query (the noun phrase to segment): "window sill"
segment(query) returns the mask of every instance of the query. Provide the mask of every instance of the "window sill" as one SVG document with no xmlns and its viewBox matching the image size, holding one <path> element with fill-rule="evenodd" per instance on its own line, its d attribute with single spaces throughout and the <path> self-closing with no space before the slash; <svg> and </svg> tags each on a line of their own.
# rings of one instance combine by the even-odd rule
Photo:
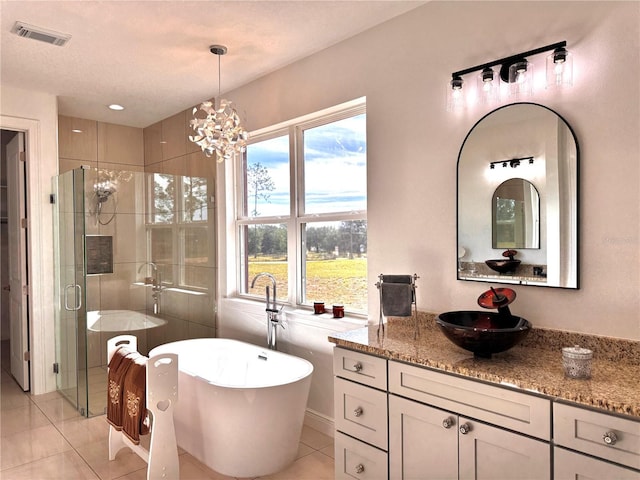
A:
<svg viewBox="0 0 640 480">
<path fill-rule="evenodd" d="M 347 315 L 343 318 L 338 319 L 333 317 L 331 313 L 315 315 L 311 310 L 302 309 L 298 309 L 285 305 L 283 312 L 285 315 L 285 322 L 311 326 L 325 329 L 336 332 L 348 331 L 366 326 L 368 322 L 365 316 Z M 235 309 L 241 309 L 253 313 L 259 313 L 264 312 L 264 301 L 257 301 L 243 298 L 233 297 L 229 297 L 223 300 L 228 302 L 229 306 Z"/>
</svg>

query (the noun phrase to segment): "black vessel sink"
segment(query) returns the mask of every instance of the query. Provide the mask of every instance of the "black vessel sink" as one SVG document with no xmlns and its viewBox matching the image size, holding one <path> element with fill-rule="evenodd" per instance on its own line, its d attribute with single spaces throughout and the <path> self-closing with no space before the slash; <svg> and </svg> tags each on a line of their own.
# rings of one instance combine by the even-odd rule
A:
<svg viewBox="0 0 640 480">
<path fill-rule="evenodd" d="M 515 271 L 522 261 L 515 259 L 492 259 L 487 261 L 486 259 L 485 264 L 491 268 L 491 269 L 500 273 L 511 273 Z"/>
<path fill-rule="evenodd" d="M 475 356 L 490 358 L 491 354 L 505 351 L 513 347 L 525 338 L 531 328 L 530 322 L 523 318 L 499 312 L 465 311 L 453 311 L 438 315 L 436 322 L 446 337 L 455 344 L 474 353 Z"/>
</svg>

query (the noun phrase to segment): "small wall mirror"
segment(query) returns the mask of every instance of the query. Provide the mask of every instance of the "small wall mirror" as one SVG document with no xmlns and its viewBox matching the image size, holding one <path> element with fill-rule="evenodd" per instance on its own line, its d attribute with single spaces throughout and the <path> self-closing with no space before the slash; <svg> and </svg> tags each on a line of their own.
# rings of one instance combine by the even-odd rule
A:
<svg viewBox="0 0 640 480">
<path fill-rule="evenodd" d="M 537 190 L 531 182 L 520 178 L 515 178 L 507 180 L 498 186 L 493 195 L 492 202 L 492 249 L 521 249 L 525 248 L 536 249 L 540 247 L 540 238 L 539 195 Z"/>
<path fill-rule="evenodd" d="M 523 284 L 578 289 L 578 176 L 579 154 L 578 145 L 572 129 L 562 117 L 547 107 L 530 103 L 516 103 L 496 109 L 478 121 L 465 138 L 458 157 L 457 212 L 458 279 L 499 283 Z M 494 270 L 504 260 L 509 256 L 510 266 L 502 271 Z"/>
</svg>

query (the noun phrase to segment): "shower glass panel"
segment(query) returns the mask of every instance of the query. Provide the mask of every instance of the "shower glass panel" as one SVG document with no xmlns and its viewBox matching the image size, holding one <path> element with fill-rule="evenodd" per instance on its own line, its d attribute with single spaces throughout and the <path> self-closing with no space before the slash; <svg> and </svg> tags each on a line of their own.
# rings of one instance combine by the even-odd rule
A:
<svg viewBox="0 0 640 480">
<path fill-rule="evenodd" d="M 53 187 L 56 197 L 57 208 L 55 212 L 57 229 L 54 236 L 57 281 L 54 286 L 56 302 L 55 317 L 56 345 L 56 366 L 58 373 L 56 377 L 57 388 L 84 416 L 88 411 L 88 392 L 86 359 L 86 292 L 84 256 L 84 180 L 85 170 L 77 169 L 54 178 Z"/>
<path fill-rule="evenodd" d="M 54 186 L 57 193 L 56 230 L 57 309 L 56 314 L 56 355 L 58 367 L 57 387 L 82 414 L 88 417 L 105 413 L 107 398 L 107 360 L 106 343 L 109 338 L 125 334 L 137 336 L 138 351 L 144 354 L 157 345 L 183 339 L 215 336 L 215 239 L 213 199 L 213 178 L 99 169 L 84 167 L 54 178 Z"/>
</svg>

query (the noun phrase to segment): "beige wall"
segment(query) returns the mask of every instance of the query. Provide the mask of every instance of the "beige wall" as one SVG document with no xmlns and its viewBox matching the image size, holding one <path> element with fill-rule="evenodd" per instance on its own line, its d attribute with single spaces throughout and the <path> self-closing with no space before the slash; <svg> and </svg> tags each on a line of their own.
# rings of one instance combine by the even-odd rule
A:
<svg viewBox="0 0 640 480">
<path fill-rule="evenodd" d="M 580 149 L 581 224 L 580 291 L 526 287 L 517 288 L 518 298 L 513 310 L 529 319 L 534 325 L 611 336 L 640 339 L 639 198 L 639 162 L 640 100 L 639 75 L 640 2 L 430 2 L 425 6 L 256 81 L 226 95 L 247 112 L 248 129 L 256 129 L 361 96 L 367 96 L 368 134 L 369 261 L 370 313 L 377 312 L 374 278 L 381 272 L 416 272 L 420 274 L 418 308 L 435 312 L 476 306 L 476 298 L 488 284 L 456 281 L 456 165 L 458 152 L 468 130 L 493 107 L 477 107 L 458 115 L 445 111 L 445 88 L 450 72 L 565 39 L 574 55 L 574 87 L 561 92 L 540 90 L 529 100 L 549 106 L 565 117 L 576 133 Z M 544 55 L 533 59 L 540 73 L 544 73 Z"/>
<path fill-rule="evenodd" d="M 530 320 L 535 326 L 640 340 L 640 270 L 639 266 L 640 184 L 639 158 L 640 104 L 640 2 L 432 2 L 226 94 L 243 111 L 249 131 L 261 128 L 363 96 L 367 96 L 368 190 L 369 319 L 375 321 L 379 312 L 375 282 L 379 273 L 418 273 L 418 309 L 433 312 L 477 308 L 476 298 L 491 284 L 456 280 L 456 175 L 458 151 L 467 133 L 480 118 L 497 106 L 477 106 L 459 115 L 446 112 L 446 86 L 452 72 L 566 39 L 574 57 L 574 87 L 563 91 L 538 90 L 529 100 L 555 109 L 574 128 L 580 147 L 580 290 L 514 286 L 518 297 L 511 311 Z M 333 417 L 331 346 L 326 339 L 331 331 L 349 327 L 333 324 L 312 324 L 301 317 L 286 330 L 279 332 L 281 349 L 311 359 L 315 367 L 308 407 L 326 420 Z M 233 256 L 222 241 L 220 253 L 223 283 L 218 323 L 219 335 L 264 343 L 264 313 L 250 304 L 223 297 L 234 291 Z M 221 214 L 221 228 L 231 228 L 233 217 Z M 544 73 L 544 55 L 533 59 L 540 75 Z"/>
<path fill-rule="evenodd" d="M 12 87 L 2 86 L 0 98 L 0 128 L 27 131 L 28 181 L 28 214 L 30 218 L 29 246 L 28 251 L 30 265 L 31 291 L 30 300 L 31 308 L 30 327 L 31 369 L 31 391 L 36 394 L 55 390 L 55 378 L 51 366 L 55 360 L 53 293 L 54 268 L 53 257 L 53 220 L 52 209 L 49 203 L 49 194 L 51 190 L 51 177 L 57 174 L 57 103 L 54 95 Z"/>
</svg>

